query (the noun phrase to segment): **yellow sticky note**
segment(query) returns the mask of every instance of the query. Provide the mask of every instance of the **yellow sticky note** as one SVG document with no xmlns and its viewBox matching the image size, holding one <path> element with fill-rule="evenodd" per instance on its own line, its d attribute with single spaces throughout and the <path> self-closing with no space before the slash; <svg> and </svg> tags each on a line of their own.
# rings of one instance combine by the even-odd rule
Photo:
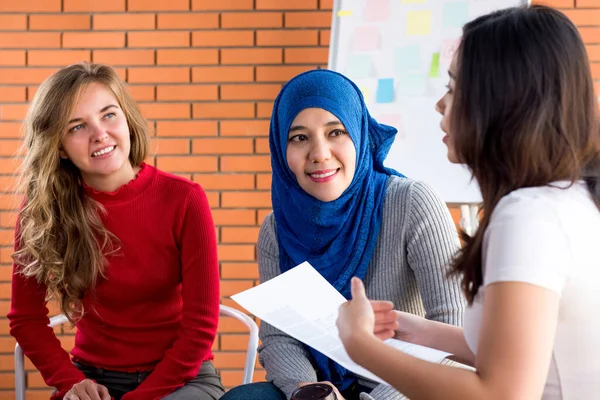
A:
<svg viewBox="0 0 600 400">
<path fill-rule="evenodd" d="M 425 4 L 426 0 L 402 0 L 401 3 L 402 4 Z"/>
<path fill-rule="evenodd" d="M 359 87 L 359 89 L 362 93 L 363 97 L 365 101 L 365 103 L 368 103 L 369 101 L 369 88 L 367 87 Z"/>
<path fill-rule="evenodd" d="M 430 35 L 432 28 L 432 12 L 428 10 L 429 11 L 412 11 L 407 13 L 407 17 L 406 34 L 409 36 L 415 36 Z"/>
<path fill-rule="evenodd" d="M 353 12 L 352 10 L 341 10 L 337 12 L 337 16 L 339 17 L 350 16 L 354 13 Z"/>
</svg>

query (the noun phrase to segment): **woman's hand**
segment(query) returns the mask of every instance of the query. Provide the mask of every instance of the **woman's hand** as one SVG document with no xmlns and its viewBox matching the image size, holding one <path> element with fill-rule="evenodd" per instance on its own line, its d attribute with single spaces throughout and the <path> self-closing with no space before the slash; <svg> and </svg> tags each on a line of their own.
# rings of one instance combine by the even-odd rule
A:
<svg viewBox="0 0 600 400">
<path fill-rule="evenodd" d="M 397 320 L 400 312 L 393 309 L 393 303 L 390 301 L 372 300 L 370 301 L 375 317 L 375 323 L 374 332 L 375 336 L 382 340 L 386 340 L 395 336 L 399 325 Z"/>
<path fill-rule="evenodd" d="M 318 382 L 316 383 L 324 384 L 328 385 L 333 388 L 334 394 L 335 392 L 336 398 L 338 400 L 345 400 L 345 399 L 340 393 L 336 387 L 330 382 L 326 381 L 321 381 L 323 382 Z M 306 385 L 312 384 L 315 382 L 302 382 L 298 384 L 298 388 L 299 388 Z"/>
<path fill-rule="evenodd" d="M 106 387 L 95 382 L 89 379 L 85 379 L 85 380 L 73 385 L 71 389 L 67 392 L 63 398 L 65 400 L 111 400 L 111 397 Z"/>
<path fill-rule="evenodd" d="M 358 344 L 362 339 L 375 336 L 375 313 L 370 301 L 367 299 L 364 286 L 362 282 L 359 278 L 353 277 L 351 281 L 351 288 L 352 300 L 340 305 L 338 317 L 336 324 L 338 328 L 340 338 L 346 348 L 354 343 Z"/>
</svg>

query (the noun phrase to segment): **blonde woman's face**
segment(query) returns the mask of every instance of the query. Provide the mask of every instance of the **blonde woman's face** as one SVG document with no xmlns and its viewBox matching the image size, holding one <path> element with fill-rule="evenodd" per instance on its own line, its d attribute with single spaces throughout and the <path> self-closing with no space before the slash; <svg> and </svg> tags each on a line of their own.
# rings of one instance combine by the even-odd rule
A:
<svg viewBox="0 0 600 400">
<path fill-rule="evenodd" d="M 133 170 L 129 158 L 131 144 L 128 124 L 125 115 L 113 93 L 106 86 L 99 84 L 92 84 L 83 91 L 69 119 L 69 124 L 61 142 L 60 155 L 62 159 L 69 159 L 81 172 L 82 178 L 87 185 L 97 189 L 106 191 L 115 190 L 120 186 L 126 183 L 134 177 Z"/>
</svg>

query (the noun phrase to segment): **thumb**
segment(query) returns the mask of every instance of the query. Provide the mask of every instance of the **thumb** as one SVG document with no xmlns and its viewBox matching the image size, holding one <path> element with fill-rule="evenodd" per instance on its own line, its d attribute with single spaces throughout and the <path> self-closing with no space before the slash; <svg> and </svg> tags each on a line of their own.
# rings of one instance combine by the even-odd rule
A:
<svg viewBox="0 0 600 400">
<path fill-rule="evenodd" d="M 362 281 L 358 278 L 357 277 L 353 277 L 351 281 L 351 290 L 352 300 L 359 300 L 366 299 L 366 295 L 364 285 Z"/>
</svg>

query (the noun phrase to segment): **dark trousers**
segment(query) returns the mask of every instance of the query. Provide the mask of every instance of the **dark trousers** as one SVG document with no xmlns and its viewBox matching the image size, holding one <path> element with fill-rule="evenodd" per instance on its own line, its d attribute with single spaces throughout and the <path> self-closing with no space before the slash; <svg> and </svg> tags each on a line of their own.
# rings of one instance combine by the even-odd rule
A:
<svg viewBox="0 0 600 400">
<path fill-rule="evenodd" d="M 184 385 L 162 399 L 175 400 L 218 400 L 225 392 L 221 380 L 212 362 L 206 361 L 202 365 L 196 377 L 191 380 Z M 150 372 L 137 372 L 131 373 L 108 370 L 74 362 L 74 365 L 83 372 L 87 379 L 91 379 L 104 386 L 108 389 L 111 396 L 116 400 L 120 400 L 122 396 L 126 393 L 134 390 L 146 379 Z"/>
</svg>

